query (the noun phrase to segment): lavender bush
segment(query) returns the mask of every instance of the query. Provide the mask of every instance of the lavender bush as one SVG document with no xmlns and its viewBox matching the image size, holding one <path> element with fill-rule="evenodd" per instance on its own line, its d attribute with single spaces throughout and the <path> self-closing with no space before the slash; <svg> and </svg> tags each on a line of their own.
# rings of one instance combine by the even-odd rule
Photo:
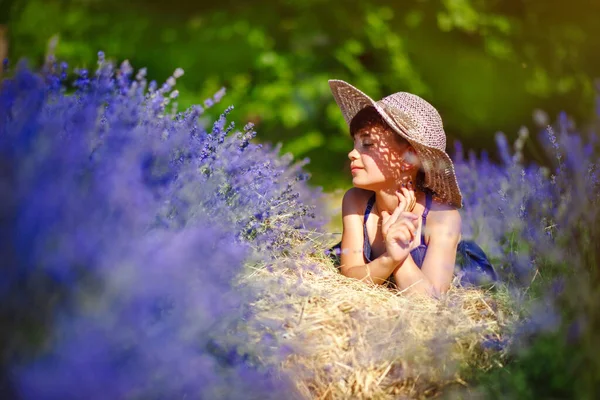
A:
<svg viewBox="0 0 600 400">
<path fill-rule="evenodd" d="M 548 269 L 571 258 L 573 265 L 580 265 L 578 256 L 571 254 L 581 241 L 588 241 L 590 236 L 581 231 L 598 218 L 600 195 L 600 185 L 599 164 L 600 144 L 594 131 L 584 134 L 570 130 L 566 116 L 562 115 L 555 127 L 549 126 L 540 133 L 539 139 L 553 159 L 551 167 L 523 163 L 522 150 L 529 133 L 523 129 L 514 145 L 513 154 L 504 135 L 499 132 L 496 137 L 503 163 L 499 165 L 492 163 L 484 152 L 479 160 L 472 151 L 466 160 L 459 142 L 456 147 L 456 167 L 465 197 L 465 234 L 481 242 L 499 263 L 505 282 L 515 283 L 522 287 L 528 286 L 536 273 L 549 273 Z"/>
<path fill-rule="evenodd" d="M 255 133 L 250 125 L 239 131 L 227 119 L 230 107 L 211 126 L 204 111 L 224 96 L 223 90 L 200 105 L 177 112 L 175 82 L 184 72 L 178 69 L 162 86 L 146 81 L 144 69 L 135 72 L 126 61 L 116 70 L 100 52 L 97 71 L 79 70 L 71 77 L 65 64 L 49 62 L 39 74 L 20 65 L 0 86 L 0 256 L 3 261 L 0 300 L 1 394 L 5 397 L 40 398 L 295 398 L 293 384 L 274 367 L 285 353 L 271 334 L 257 337 L 249 331 L 257 324 L 251 304 L 261 296 L 256 282 L 246 287 L 238 279 L 250 262 L 270 263 L 300 246 L 311 230 L 323 226 L 324 218 L 315 214 L 320 193 L 304 184 L 308 176 L 287 157 L 278 157 L 279 149 L 252 143 Z M 528 134 L 522 131 L 512 150 L 504 136 L 496 135 L 503 163 L 499 165 L 471 152 L 466 156 L 458 143 L 454 159 L 465 202 L 463 213 L 464 236 L 476 240 L 487 251 L 523 313 L 523 322 L 512 329 L 510 341 L 492 344 L 512 373 L 496 372 L 480 378 L 491 395 L 523 398 L 541 395 L 594 398 L 600 366 L 594 357 L 600 324 L 597 265 L 600 252 L 600 144 L 594 132 L 578 132 L 563 114 L 555 126 L 544 129 L 539 138 L 553 157 L 549 167 L 524 163 L 522 153 Z"/>
<path fill-rule="evenodd" d="M 596 288 L 600 282 L 598 267 L 600 250 L 600 143 L 595 129 L 577 130 L 565 114 L 561 114 L 556 123 L 541 130 L 538 139 L 550 157 L 548 166 L 527 165 L 523 159 L 522 150 L 528 135 L 525 129 L 521 131 L 512 151 L 503 133 L 497 134 L 497 141 L 503 163 L 499 165 L 492 163 L 484 152 L 479 159 L 472 151 L 466 159 L 459 142 L 456 151 L 456 166 L 465 200 L 463 219 L 466 233 L 482 244 L 494 259 L 504 283 L 509 285 L 515 304 L 523 312 L 522 322 L 515 326 L 501 362 L 508 366 L 482 378 L 483 390 L 493 397 L 528 398 L 550 397 L 559 398 L 596 398 L 599 393 L 597 381 L 600 376 L 600 364 L 594 355 L 598 350 L 598 326 L 600 315 L 596 307 L 600 299 Z"/>
<path fill-rule="evenodd" d="M 201 105 L 177 113 L 175 82 L 184 72 L 178 69 L 162 86 L 146 81 L 144 69 L 135 73 L 126 61 L 116 71 L 100 52 L 97 71 L 77 70 L 71 87 L 67 85 L 68 66 L 50 61 L 39 74 L 21 65 L 0 86 L 0 253 L 4 272 L 0 287 L 0 310 L 3 394 L 28 398 L 294 398 L 293 387 L 259 359 L 270 351 L 258 341 L 249 352 L 249 338 L 241 327 L 252 318 L 249 305 L 256 294 L 251 289 L 233 285 L 249 259 L 267 261 L 290 249 L 290 241 L 323 224 L 313 213 L 320 193 L 306 186 L 302 165 L 277 155 L 278 150 L 250 142 L 254 135 L 251 125 L 238 132 L 226 119 L 231 107 L 207 130 L 204 111 L 222 98 L 223 90 Z"/>
</svg>

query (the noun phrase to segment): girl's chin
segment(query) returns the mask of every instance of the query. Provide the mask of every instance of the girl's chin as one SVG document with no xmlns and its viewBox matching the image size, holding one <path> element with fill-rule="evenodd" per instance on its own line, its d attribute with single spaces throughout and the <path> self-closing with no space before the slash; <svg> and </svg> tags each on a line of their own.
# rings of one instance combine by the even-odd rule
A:
<svg viewBox="0 0 600 400">
<path fill-rule="evenodd" d="M 354 178 L 352 181 L 354 187 L 367 190 L 373 190 L 373 185 L 366 182 L 362 181 L 359 179 Z"/>
<path fill-rule="evenodd" d="M 358 179 L 355 176 L 352 181 L 352 183 L 354 187 L 366 190 L 375 191 L 382 190 L 386 190 L 387 186 L 389 186 L 384 183 L 380 182 L 365 182 L 364 180 Z M 392 183 L 390 187 L 396 187 Z"/>
</svg>

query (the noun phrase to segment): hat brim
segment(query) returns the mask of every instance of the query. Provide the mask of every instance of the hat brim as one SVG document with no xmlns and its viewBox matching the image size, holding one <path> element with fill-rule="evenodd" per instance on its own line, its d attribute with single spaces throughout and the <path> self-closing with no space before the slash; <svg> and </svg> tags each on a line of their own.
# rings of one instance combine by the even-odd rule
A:
<svg viewBox="0 0 600 400">
<path fill-rule="evenodd" d="M 434 191 L 439 196 L 441 200 L 458 208 L 462 208 L 462 197 L 455 174 L 453 162 L 445 151 L 425 145 L 415 138 L 411 133 L 415 128 L 409 116 L 402 113 L 393 112 L 382 103 L 375 101 L 358 89 L 342 80 L 328 80 L 334 98 L 340 109 L 348 126 L 356 115 L 363 109 L 370 106 L 374 107 L 384 120 L 391 128 L 412 145 L 420 159 L 425 173 L 425 180 L 424 185 Z"/>
</svg>

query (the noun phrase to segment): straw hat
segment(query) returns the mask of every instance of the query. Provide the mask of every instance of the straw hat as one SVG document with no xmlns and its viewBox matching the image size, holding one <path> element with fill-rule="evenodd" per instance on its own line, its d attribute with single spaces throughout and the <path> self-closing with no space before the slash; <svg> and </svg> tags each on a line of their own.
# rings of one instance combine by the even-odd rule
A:
<svg viewBox="0 0 600 400">
<path fill-rule="evenodd" d="M 462 208 L 462 196 L 457 181 L 452 161 L 445 151 L 446 143 L 446 137 L 440 115 L 432 105 L 418 96 L 404 92 L 394 93 L 376 102 L 359 90 L 346 82 L 339 80 L 329 80 L 329 84 L 335 99 L 348 125 L 357 113 L 365 107 L 373 106 L 382 117 L 386 123 L 413 146 L 422 164 L 425 174 L 425 180 L 424 185 L 434 191 L 441 200 L 458 208 Z"/>
</svg>

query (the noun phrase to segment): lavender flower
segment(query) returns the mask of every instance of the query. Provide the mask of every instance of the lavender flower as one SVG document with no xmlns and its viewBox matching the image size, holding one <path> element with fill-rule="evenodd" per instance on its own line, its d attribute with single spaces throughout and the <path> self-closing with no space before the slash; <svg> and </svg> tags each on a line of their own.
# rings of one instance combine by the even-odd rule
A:
<svg viewBox="0 0 600 400">
<path fill-rule="evenodd" d="M 280 398 L 287 386 L 268 370 L 245 363 L 233 346 L 231 355 L 215 352 L 213 341 L 226 334 L 240 316 L 245 299 L 230 284 L 244 258 L 244 247 L 232 246 L 235 238 L 206 227 L 198 226 L 179 232 L 156 232 L 140 240 L 132 240 L 118 252 L 110 252 L 110 257 L 104 257 L 103 296 L 81 292 L 76 310 L 58 313 L 50 342 L 53 352 L 17 371 L 19 392 L 26 398 L 44 399 L 77 397 L 94 398 L 136 398 L 140 397 L 173 398 L 242 398 Z"/>
<path fill-rule="evenodd" d="M 291 247 L 291 239 L 303 236 L 303 229 L 314 229 L 322 223 L 314 214 L 319 192 L 307 187 L 301 164 L 292 165 L 290 157 L 278 157 L 278 150 L 252 143 L 252 127 L 236 133 L 225 112 L 209 130 L 197 119 L 203 110 L 195 107 L 180 113 L 169 109 L 175 79 L 183 74 L 178 69 L 162 88 L 146 84 L 144 70 L 135 73 L 126 61 L 117 70 L 100 55 L 96 73 L 78 70 L 73 93 L 67 96 L 64 83 L 66 67 L 53 62 L 37 75 L 22 65 L 0 87 L 0 256 L 7 262 L 0 288 L 2 334 L 2 370 L 11 376 L 11 391 L 25 398 L 178 398 L 295 397 L 290 383 L 276 376 L 264 361 L 273 350 L 249 338 L 244 327 L 251 313 L 248 306 L 257 294 L 250 289 L 233 284 L 248 258 L 266 260 Z M 224 95 L 221 90 L 211 101 L 217 101 Z M 40 334 L 25 336 L 22 332 L 33 331 Z"/>
<path fill-rule="evenodd" d="M 526 164 L 520 152 L 529 135 L 523 129 L 514 145 L 515 155 L 511 156 L 506 138 L 502 135 L 496 136 L 503 165 L 494 164 L 482 154 L 479 159 L 472 151 L 466 161 L 462 154 L 462 148 L 458 145 L 455 165 L 458 178 L 463 192 L 464 206 L 462 213 L 465 236 L 475 239 L 490 255 L 504 284 L 508 285 L 518 306 L 522 308 L 523 319 L 510 329 L 513 333 L 508 346 L 510 350 L 522 350 L 535 347 L 540 337 L 553 338 L 564 333 L 566 341 L 573 345 L 582 346 L 582 350 L 566 348 L 569 353 L 556 355 L 570 360 L 573 356 L 585 358 L 597 353 L 593 338 L 595 334 L 591 326 L 598 321 L 599 315 L 595 310 L 598 301 L 597 288 L 600 278 L 597 271 L 600 237 L 600 179 L 597 171 L 600 164 L 600 148 L 595 130 L 577 132 L 573 123 L 562 113 L 555 126 L 545 126 L 538 138 L 550 159 L 550 165 L 544 166 Z M 583 364 L 578 358 L 573 365 L 573 371 L 577 370 Z M 546 120 L 545 114 L 537 112 L 538 121 Z M 484 342 L 484 347 L 497 347 L 494 343 Z M 558 372 L 562 379 L 565 370 L 561 368 Z M 540 357 L 551 357 L 546 353 L 541 353 Z M 586 363 L 590 365 L 595 361 L 591 359 Z M 543 358 L 534 361 L 545 362 Z M 518 357 L 518 351 L 512 354 Z"/>
</svg>

